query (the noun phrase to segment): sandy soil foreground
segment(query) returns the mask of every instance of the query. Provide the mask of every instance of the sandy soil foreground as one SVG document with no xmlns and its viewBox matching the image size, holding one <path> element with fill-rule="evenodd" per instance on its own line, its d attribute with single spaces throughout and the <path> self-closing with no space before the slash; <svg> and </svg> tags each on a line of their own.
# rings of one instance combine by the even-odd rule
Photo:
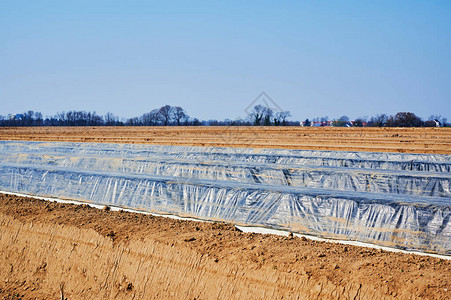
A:
<svg viewBox="0 0 451 300">
<path fill-rule="evenodd" d="M 144 144 L 227 147 L 277 148 L 282 149 L 306 149 L 348 151 L 401 152 L 412 153 L 426 153 L 451 154 L 451 128 L 344 128 L 324 127 L 320 128 L 288 127 L 235 127 L 231 126 L 217 127 L 210 127 L 22 127 L 0 128 L 0 140 L 64 141 L 71 142 L 139 143 Z"/>
<path fill-rule="evenodd" d="M 117 212 L 92 208 L 86 205 L 59 204 L 35 199 L 0 194 L 0 295 L 7 299 L 61 299 L 61 293 L 69 299 L 145 299 L 160 298 L 197 299 L 236 299 L 255 298 L 278 299 L 282 298 L 317 299 L 418 299 L 449 299 L 451 295 L 451 261 L 417 255 L 388 252 L 366 248 L 314 241 L 303 238 L 244 233 L 227 224 L 183 221 L 121 211 Z"/>
</svg>

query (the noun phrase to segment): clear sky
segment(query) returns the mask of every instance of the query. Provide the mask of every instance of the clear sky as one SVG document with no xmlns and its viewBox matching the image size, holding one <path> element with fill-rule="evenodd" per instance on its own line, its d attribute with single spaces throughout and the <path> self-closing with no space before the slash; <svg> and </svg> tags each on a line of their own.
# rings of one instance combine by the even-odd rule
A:
<svg viewBox="0 0 451 300">
<path fill-rule="evenodd" d="M 345 115 L 354 118 L 382 113 L 393 114 L 399 111 L 410 111 L 424 118 L 436 113 L 451 119 L 451 1 L 180 1 L 40 1 L 2 0 L 0 4 L 0 115 L 28 110 L 41 111 L 44 116 L 70 110 L 88 110 L 103 114 L 111 112 L 122 117 L 134 117 L 166 104 L 182 106 L 193 116 L 203 120 L 245 117 L 244 109 L 264 90 L 283 110 L 289 110 L 296 120 L 324 116 L 333 118 Z"/>
</svg>

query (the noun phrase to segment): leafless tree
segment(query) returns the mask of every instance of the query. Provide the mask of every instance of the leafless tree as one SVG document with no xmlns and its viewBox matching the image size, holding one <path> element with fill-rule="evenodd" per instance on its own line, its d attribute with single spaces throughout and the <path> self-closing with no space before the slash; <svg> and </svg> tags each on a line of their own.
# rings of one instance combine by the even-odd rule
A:
<svg viewBox="0 0 451 300">
<path fill-rule="evenodd" d="M 389 119 L 387 115 L 383 114 L 379 114 L 379 115 L 372 117 L 370 119 L 368 123 L 368 126 L 375 127 L 381 127 L 385 126 L 388 120 Z"/>
<path fill-rule="evenodd" d="M 173 107 L 169 105 L 165 105 L 159 109 L 159 111 L 163 119 L 163 122 L 164 126 L 169 126 L 174 118 L 174 107 Z"/>
<path fill-rule="evenodd" d="M 189 118 L 185 111 L 182 107 L 177 106 L 173 108 L 174 117 L 177 124 L 177 126 L 179 126 L 185 121 Z"/>
<path fill-rule="evenodd" d="M 288 111 L 283 111 L 275 113 L 274 121 L 275 125 L 280 125 L 285 126 L 286 124 L 286 119 L 291 116 L 291 113 Z"/>
<path fill-rule="evenodd" d="M 143 114 L 141 118 L 142 121 L 142 125 L 150 126 L 154 126 L 161 125 L 164 120 L 164 119 L 160 111 L 160 109 L 155 109 L 151 111 L 151 112 Z"/>
<path fill-rule="evenodd" d="M 110 112 L 107 112 L 104 117 L 105 125 L 107 126 L 111 126 L 116 125 L 119 120 L 119 117 Z"/>
<path fill-rule="evenodd" d="M 272 117 L 273 113 L 272 109 L 262 105 L 255 105 L 249 116 L 254 125 L 258 126 L 263 124 L 268 125 L 270 125 L 270 118 Z"/>
</svg>

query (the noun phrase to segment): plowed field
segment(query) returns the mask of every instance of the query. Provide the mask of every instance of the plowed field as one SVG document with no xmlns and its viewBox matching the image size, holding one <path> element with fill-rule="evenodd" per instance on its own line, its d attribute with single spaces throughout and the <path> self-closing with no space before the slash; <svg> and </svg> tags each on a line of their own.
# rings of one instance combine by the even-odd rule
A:
<svg viewBox="0 0 451 300">
<path fill-rule="evenodd" d="M 451 128 L 335 128 L 331 127 L 315 128 L 291 127 L 230 127 L 42 127 L 0 128 L 0 140 L 64 141 L 71 142 L 139 143 L 146 144 L 224 147 L 246 147 L 292 149 L 306 149 L 348 151 L 364 151 L 389 152 L 451 154 Z"/>
</svg>

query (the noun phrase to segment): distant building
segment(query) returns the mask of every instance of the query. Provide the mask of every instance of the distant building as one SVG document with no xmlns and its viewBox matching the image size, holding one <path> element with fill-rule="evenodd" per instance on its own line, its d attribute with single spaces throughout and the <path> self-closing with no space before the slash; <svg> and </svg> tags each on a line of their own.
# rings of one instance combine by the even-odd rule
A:
<svg viewBox="0 0 451 300">
<path fill-rule="evenodd" d="M 20 120 L 24 119 L 24 115 L 22 114 L 8 114 L 8 119 L 11 120 Z"/>
<path fill-rule="evenodd" d="M 332 121 L 326 121 L 322 122 L 318 121 L 313 121 L 307 126 L 313 127 L 317 127 L 332 126 Z M 299 125 L 303 127 L 306 126 L 304 121 L 301 121 Z"/>
</svg>

